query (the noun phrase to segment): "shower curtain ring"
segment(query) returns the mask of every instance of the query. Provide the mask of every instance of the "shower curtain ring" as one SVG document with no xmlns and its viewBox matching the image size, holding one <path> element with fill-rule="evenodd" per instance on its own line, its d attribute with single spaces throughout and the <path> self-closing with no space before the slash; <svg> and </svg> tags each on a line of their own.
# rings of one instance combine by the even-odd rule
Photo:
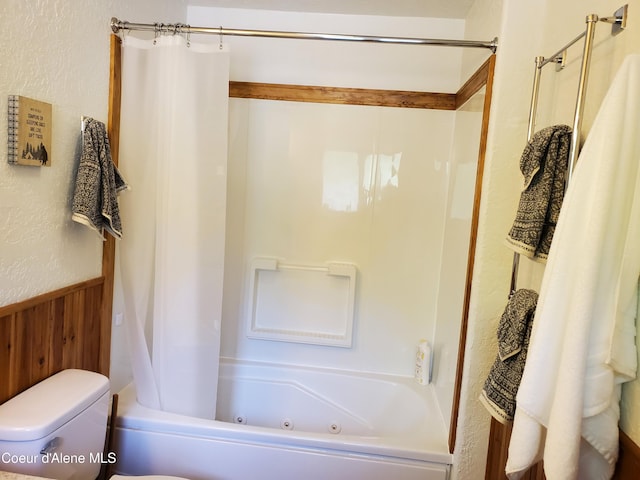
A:
<svg viewBox="0 0 640 480">
<path fill-rule="evenodd" d="M 223 28 L 221 25 L 219 28 L 219 49 L 222 50 L 223 48 L 223 44 L 222 40 L 223 34 L 222 32 Z"/>
<path fill-rule="evenodd" d="M 160 30 L 160 24 L 158 23 L 154 23 L 154 36 L 153 45 L 156 45 Z"/>
<path fill-rule="evenodd" d="M 191 32 L 190 25 L 186 25 L 187 33 L 186 32 L 187 47 L 190 47 L 190 42 Z"/>
</svg>

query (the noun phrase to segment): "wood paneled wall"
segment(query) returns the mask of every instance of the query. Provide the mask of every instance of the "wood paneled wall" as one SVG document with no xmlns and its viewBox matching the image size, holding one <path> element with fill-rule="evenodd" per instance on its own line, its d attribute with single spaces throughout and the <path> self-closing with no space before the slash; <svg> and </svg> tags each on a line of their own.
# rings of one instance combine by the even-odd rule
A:
<svg viewBox="0 0 640 480">
<path fill-rule="evenodd" d="M 32 298 L 26 301 L 0 308 L 0 385 L 0 403 L 65 368 L 79 368 L 108 374 L 100 368 L 100 357 L 110 345 L 102 341 L 100 312 L 102 307 L 104 277 L 95 279 Z"/>
<path fill-rule="evenodd" d="M 504 425 L 492 418 L 490 430 L 489 445 L 486 468 L 485 480 L 508 480 L 505 471 L 508 454 L 508 450 L 512 429 L 510 425 Z M 538 463 L 526 472 L 521 480 L 545 480 L 542 463 Z"/>
<path fill-rule="evenodd" d="M 613 478 L 613 480 L 629 480 L 639 478 L 640 474 L 640 447 L 631 440 L 632 439 L 620 430 L 620 447 L 619 458 Z"/>
<path fill-rule="evenodd" d="M 511 435 L 511 426 L 502 424 L 492 418 L 491 423 L 489 446 L 485 478 L 487 480 L 507 480 L 505 469 L 508 453 L 508 448 Z M 620 449 L 619 458 L 614 475 L 612 480 L 635 480 L 640 478 L 640 447 L 633 442 L 624 432 L 620 431 Z M 542 461 L 527 471 L 521 479 L 525 480 L 545 480 Z"/>
</svg>

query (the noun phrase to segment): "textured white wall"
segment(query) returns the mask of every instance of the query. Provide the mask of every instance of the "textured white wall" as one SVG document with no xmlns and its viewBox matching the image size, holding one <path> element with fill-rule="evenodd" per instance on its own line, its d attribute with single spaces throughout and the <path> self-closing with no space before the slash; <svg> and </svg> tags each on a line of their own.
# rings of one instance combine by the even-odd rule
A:
<svg viewBox="0 0 640 480">
<path fill-rule="evenodd" d="M 0 4 L 0 26 L 5 40 L 0 45 L 0 131 L 3 139 L 0 143 L 0 306 L 101 275 L 102 242 L 94 233 L 70 220 L 70 203 L 77 164 L 81 115 L 87 115 L 106 122 L 108 103 L 110 17 L 117 16 L 129 18 L 158 19 L 163 15 L 184 16 L 184 2 L 155 2 L 151 0 L 128 2 L 124 0 L 102 1 L 43 0 L 37 1 L 3 0 Z M 7 159 L 6 133 L 7 129 L 7 97 L 11 94 L 19 94 L 51 103 L 53 107 L 52 167 L 8 166 Z"/>
<path fill-rule="evenodd" d="M 484 177 L 468 328 L 466 352 L 452 477 L 467 480 L 479 478 L 478 472 L 484 472 L 490 418 L 478 400 L 485 376 L 495 356 L 495 330 L 499 316 L 507 298 L 510 266 L 510 253 L 501 244 L 512 214 L 511 201 L 517 194 L 517 162 L 511 167 L 510 162 L 520 147 L 522 138 L 526 135 L 526 120 L 527 98 L 518 98 L 526 89 L 529 77 L 526 69 L 516 67 L 511 60 L 521 54 L 523 42 L 512 38 L 524 27 L 523 22 L 509 23 L 505 20 L 510 12 L 502 0 L 477 0 L 468 16 L 465 34 L 467 38 L 495 35 L 499 37 L 499 43 L 484 171 Z M 465 52 L 465 65 L 476 62 L 474 52 Z M 521 9 L 524 19 L 535 12 L 535 8 Z M 517 83 L 503 82 L 509 71 Z M 523 57 L 529 62 L 530 52 L 522 52 Z M 513 85 L 523 85 L 520 89 L 513 88 Z M 505 118 L 510 120 L 504 125 Z"/>
<path fill-rule="evenodd" d="M 535 55 L 550 55 L 584 29 L 586 14 L 610 15 L 620 6 L 617 1 L 572 0 L 561 3 L 505 0 L 477 0 L 467 18 L 466 37 L 471 38 L 498 32 L 499 42 L 483 190 L 463 385 L 453 476 L 458 479 L 477 479 L 479 470 L 484 472 L 490 417 L 477 399 L 496 352 L 495 334 L 498 321 L 507 299 L 511 269 L 512 252 L 503 245 L 503 239 L 511 225 L 519 197 L 519 160 L 525 141 Z M 640 27 L 631 10 L 628 30 L 616 37 L 609 36 L 610 26 L 598 24 L 585 112 L 583 133 L 587 133 L 617 68 L 627 54 L 640 52 Z M 574 59 L 564 71 L 557 75 L 550 66 L 544 73 L 539 109 L 538 126 L 561 122 L 571 124 L 577 88 L 578 68 L 575 58 L 581 55 L 581 42 L 576 50 L 570 52 Z M 636 442 L 640 442 L 640 382 L 636 381 L 626 385 L 623 393 L 621 426 Z M 537 288 L 541 273 L 523 261 L 519 286 Z M 473 57 L 464 57 L 473 64 Z"/>
</svg>

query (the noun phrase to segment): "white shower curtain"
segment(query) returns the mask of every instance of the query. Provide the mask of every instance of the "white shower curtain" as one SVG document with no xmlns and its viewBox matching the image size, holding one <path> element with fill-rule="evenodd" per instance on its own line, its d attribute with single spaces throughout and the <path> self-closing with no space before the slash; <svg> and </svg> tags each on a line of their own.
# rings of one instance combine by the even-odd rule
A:
<svg viewBox="0 0 640 480">
<path fill-rule="evenodd" d="M 132 349 L 132 366 L 139 401 L 146 406 L 197 417 L 215 418 L 220 334 L 225 227 L 229 57 L 226 46 L 187 43 L 181 36 L 158 37 L 155 42 L 126 37 L 123 43 L 121 126 L 120 133 L 120 170 L 132 189 L 119 198 L 124 232 L 117 251 L 129 344 Z M 153 348 L 149 357 L 148 344 Z"/>
</svg>

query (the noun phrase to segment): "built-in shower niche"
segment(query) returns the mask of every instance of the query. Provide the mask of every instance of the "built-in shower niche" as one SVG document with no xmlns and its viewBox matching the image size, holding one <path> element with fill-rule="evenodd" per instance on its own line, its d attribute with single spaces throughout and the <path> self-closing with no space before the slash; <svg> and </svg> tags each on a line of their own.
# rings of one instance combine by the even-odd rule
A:
<svg viewBox="0 0 640 480">
<path fill-rule="evenodd" d="M 356 266 L 348 263 L 330 262 L 320 265 L 305 265 L 289 263 L 273 258 L 259 257 L 251 261 L 248 310 L 248 338 L 342 347 L 352 347 L 352 340 L 357 270 Z"/>
</svg>

